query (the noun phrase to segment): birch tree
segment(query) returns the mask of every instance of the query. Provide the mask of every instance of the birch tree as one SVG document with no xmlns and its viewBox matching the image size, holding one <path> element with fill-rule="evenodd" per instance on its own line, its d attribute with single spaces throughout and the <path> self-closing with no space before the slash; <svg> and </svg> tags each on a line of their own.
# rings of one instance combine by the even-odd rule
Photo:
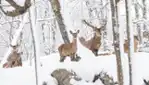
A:
<svg viewBox="0 0 149 85">
<path fill-rule="evenodd" d="M 143 19 L 146 20 L 147 18 L 147 11 L 146 0 L 141 1 L 143 2 Z M 143 25 L 144 30 L 145 28 L 145 31 L 147 27 L 145 22 Z M 143 39 L 142 42 L 140 43 L 143 43 Z M 143 36 L 142 35 L 142 37 L 143 37 Z"/>
<path fill-rule="evenodd" d="M 54 13 L 56 19 L 59 26 L 60 31 L 63 39 L 64 41 L 64 43 L 70 43 L 67 31 L 64 23 L 63 18 L 61 14 L 61 8 L 60 4 L 58 0 L 49 0 L 49 1 L 51 4 L 52 9 Z"/>
<path fill-rule="evenodd" d="M 33 5 L 30 9 L 29 12 L 31 24 L 32 29 L 33 33 L 33 41 L 34 49 L 34 53 L 35 59 L 34 57 L 35 65 L 35 71 L 36 81 L 36 85 L 41 85 L 42 83 L 40 77 L 41 79 L 40 75 L 41 76 L 40 72 L 41 74 L 40 69 L 40 58 L 39 60 L 40 56 L 40 49 L 39 45 L 40 47 L 40 42 L 38 32 L 39 34 L 36 21 L 36 15 L 35 17 L 36 14 L 35 5 Z M 33 3 L 35 4 L 35 1 L 37 0 L 33 0 Z"/>
<path fill-rule="evenodd" d="M 119 39 L 118 35 L 119 36 L 120 35 L 116 32 L 118 29 L 118 25 L 116 24 L 118 24 L 117 20 L 119 19 L 116 19 L 118 15 L 117 14 L 119 13 L 115 13 L 118 11 L 116 11 L 117 9 L 115 5 L 117 5 L 117 4 L 119 0 L 114 0 L 110 0 L 111 10 L 112 22 L 113 34 L 113 38 L 114 48 L 116 56 L 117 68 L 117 76 L 119 85 L 123 85 L 123 73 L 121 60 L 120 55 Z M 115 3 L 113 2 L 115 1 Z"/>
<path fill-rule="evenodd" d="M 128 56 L 129 70 L 129 85 L 133 85 L 132 76 L 132 55 L 134 51 L 134 45 L 133 42 L 134 44 L 133 39 L 133 28 L 130 26 L 132 26 L 131 23 L 131 9 L 130 11 L 131 7 L 130 9 L 131 3 L 131 1 L 129 0 L 125 0 L 126 16 L 126 25 L 127 31 L 128 45 L 129 46 L 128 49 Z"/>
<path fill-rule="evenodd" d="M 140 4 L 136 1 L 138 0 L 134 0 L 132 1 L 136 4 L 134 4 L 135 11 L 135 15 L 136 19 L 139 19 L 140 17 L 139 12 L 139 8 L 138 4 Z M 136 27 L 138 34 L 139 39 L 140 43 L 139 41 L 140 45 L 142 42 L 141 32 L 141 28 L 139 23 L 136 23 Z"/>
</svg>

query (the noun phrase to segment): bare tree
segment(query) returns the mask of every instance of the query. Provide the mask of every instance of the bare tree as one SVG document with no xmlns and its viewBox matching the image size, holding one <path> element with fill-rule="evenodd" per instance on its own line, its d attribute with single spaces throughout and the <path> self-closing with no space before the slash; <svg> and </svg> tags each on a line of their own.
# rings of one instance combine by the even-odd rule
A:
<svg viewBox="0 0 149 85">
<path fill-rule="evenodd" d="M 147 8 L 146 4 L 146 0 L 141 1 L 143 2 L 143 19 L 146 20 L 147 18 L 147 9 L 145 8 Z M 144 22 L 143 27 L 146 31 L 147 25 L 146 27 L 146 23 L 145 24 Z M 142 40 L 141 44 L 143 42 Z"/>
<path fill-rule="evenodd" d="M 137 0 L 133 0 L 134 3 L 135 3 L 134 7 L 135 6 L 135 17 L 136 17 L 136 19 L 139 19 L 139 7 L 137 2 Z M 142 43 L 142 37 L 141 37 L 141 28 L 139 23 L 136 23 L 136 28 L 138 33 L 138 37 L 139 37 L 140 45 Z M 135 3 L 136 2 L 136 3 Z"/>
<path fill-rule="evenodd" d="M 21 6 L 17 4 L 17 3 L 12 0 L 6 0 L 11 6 L 15 8 L 15 10 L 11 11 L 5 11 L 2 7 L 1 5 L 0 8 L 1 10 L 5 15 L 13 17 L 23 14 L 24 14 L 31 5 L 31 1 L 29 0 L 25 0 L 24 6 Z M 1 4 L 1 0 L 0 0 L 0 4 Z"/>
<path fill-rule="evenodd" d="M 132 76 L 132 55 L 134 51 L 134 44 L 133 37 L 134 39 L 133 34 L 133 28 L 131 28 L 131 20 L 130 11 L 131 13 L 130 9 L 131 1 L 129 0 L 125 0 L 126 16 L 126 24 L 127 32 L 128 44 L 129 48 L 128 46 L 128 56 L 129 70 L 129 85 L 133 85 Z"/>
<path fill-rule="evenodd" d="M 64 41 L 64 43 L 70 43 L 67 31 L 65 25 L 63 21 L 63 18 L 60 11 L 61 11 L 61 7 L 59 1 L 57 0 L 49 0 L 50 4 L 51 2 L 52 9 L 55 15 L 57 22 L 58 23 L 61 34 Z"/>
<path fill-rule="evenodd" d="M 112 22 L 113 34 L 113 38 L 114 48 L 116 56 L 117 66 L 117 76 L 119 85 L 123 85 L 123 73 L 121 60 L 120 55 L 119 39 L 118 35 L 119 37 L 119 35 L 116 31 L 118 28 L 118 23 L 117 23 L 118 21 L 117 17 L 118 19 L 117 15 L 118 17 L 117 13 L 118 15 L 117 10 L 117 6 L 114 5 L 118 5 L 117 4 L 119 0 L 114 0 L 110 0 L 111 10 Z M 115 1 L 115 3 L 113 2 Z"/>
</svg>

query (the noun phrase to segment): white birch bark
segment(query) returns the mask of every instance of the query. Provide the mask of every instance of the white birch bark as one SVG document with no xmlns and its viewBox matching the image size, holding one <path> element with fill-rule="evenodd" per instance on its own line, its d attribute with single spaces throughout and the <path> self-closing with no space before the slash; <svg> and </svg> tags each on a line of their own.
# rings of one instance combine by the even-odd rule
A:
<svg viewBox="0 0 149 85">
<path fill-rule="evenodd" d="M 40 77 L 41 79 L 40 75 L 41 77 L 40 72 L 40 58 L 39 60 L 40 54 L 40 49 L 39 45 L 40 47 L 40 42 L 38 33 L 38 29 L 36 21 L 36 17 L 35 14 L 36 16 L 35 11 L 36 13 L 35 9 L 35 5 L 31 6 L 31 7 L 29 11 L 30 13 L 31 25 L 33 32 L 33 39 L 34 43 L 33 41 L 34 47 L 35 52 L 34 50 L 35 54 L 35 57 L 34 55 L 35 59 L 35 71 L 36 81 L 36 85 L 41 85 L 41 82 L 42 84 Z M 35 3 L 34 0 L 33 1 L 33 3 Z"/>
<path fill-rule="evenodd" d="M 134 50 L 134 44 L 133 33 L 132 20 L 131 16 L 132 18 L 131 14 L 132 16 L 131 11 L 132 2 L 129 0 L 125 0 L 126 10 L 126 21 L 127 35 L 128 41 L 129 45 L 128 43 L 129 47 L 128 52 L 128 56 L 129 70 L 129 85 L 133 85 L 133 73 L 132 75 L 133 71 L 132 72 L 133 68 L 132 70 L 133 67 L 133 64 L 132 63 L 133 59 L 132 58 Z"/>
</svg>

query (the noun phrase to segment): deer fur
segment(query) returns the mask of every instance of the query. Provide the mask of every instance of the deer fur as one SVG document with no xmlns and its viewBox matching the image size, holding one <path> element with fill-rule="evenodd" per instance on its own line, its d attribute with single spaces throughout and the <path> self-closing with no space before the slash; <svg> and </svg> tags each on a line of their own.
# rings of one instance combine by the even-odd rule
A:
<svg viewBox="0 0 149 85">
<path fill-rule="evenodd" d="M 10 55 L 8 56 L 7 61 L 3 66 L 3 68 L 10 68 L 18 66 L 22 66 L 21 54 L 19 53 L 18 52 L 17 47 L 19 46 L 12 46 L 11 44 L 11 46 L 13 49 Z"/>
<path fill-rule="evenodd" d="M 92 39 L 91 37 L 91 39 L 87 41 L 82 37 L 79 38 L 81 44 L 85 47 L 92 51 L 95 56 L 98 56 L 98 51 L 101 45 L 101 30 L 105 27 L 106 23 L 102 26 L 99 28 L 95 27 L 91 25 L 87 22 L 84 20 L 83 22 L 92 28 L 94 32 L 94 35 Z"/>
<path fill-rule="evenodd" d="M 82 45 L 86 47 L 87 48 L 92 51 L 95 56 L 98 56 L 98 49 L 100 48 L 101 44 L 101 36 L 96 36 L 100 34 L 100 31 L 96 30 L 98 31 L 95 33 L 94 37 L 87 41 L 82 37 L 79 38 L 80 41 Z"/>
<path fill-rule="evenodd" d="M 136 36 L 134 36 L 134 52 L 137 52 L 138 41 L 138 37 Z M 129 46 L 128 45 L 128 40 L 125 40 L 124 43 L 124 52 L 127 53 L 128 53 Z"/>
<path fill-rule="evenodd" d="M 60 56 L 60 62 L 64 62 L 65 58 L 68 56 L 72 57 L 71 58 L 71 61 L 75 61 L 76 57 L 74 57 L 78 55 L 76 54 L 77 50 L 77 36 L 79 32 L 79 31 L 78 29 L 76 33 L 73 33 L 71 30 L 70 33 L 71 35 L 72 33 L 73 39 L 71 43 L 61 44 L 58 48 L 58 49 Z"/>
</svg>

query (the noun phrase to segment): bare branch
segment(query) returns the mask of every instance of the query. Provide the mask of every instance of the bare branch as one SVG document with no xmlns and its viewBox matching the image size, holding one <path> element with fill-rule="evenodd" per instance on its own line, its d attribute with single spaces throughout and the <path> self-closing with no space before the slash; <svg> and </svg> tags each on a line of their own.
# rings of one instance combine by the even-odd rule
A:
<svg viewBox="0 0 149 85">
<path fill-rule="evenodd" d="M 19 8 L 22 7 L 17 4 L 12 0 L 6 0 L 12 7 L 17 8 Z"/>
<path fill-rule="evenodd" d="M 27 10 L 31 5 L 31 1 L 30 0 L 26 0 L 24 4 L 24 6 L 20 6 L 16 4 L 13 0 L 6 0 L 11 6 L 15 8 L 15 10 L 11 11 L 4 11 L 4 10 L 1 5 L 0 8 L 5 15 L 13 17 L 20 15 L 21 15 L 27 11 Z M 1 4 L 1 0 L 0 0 L 0 4 Z"/>
</svg>

